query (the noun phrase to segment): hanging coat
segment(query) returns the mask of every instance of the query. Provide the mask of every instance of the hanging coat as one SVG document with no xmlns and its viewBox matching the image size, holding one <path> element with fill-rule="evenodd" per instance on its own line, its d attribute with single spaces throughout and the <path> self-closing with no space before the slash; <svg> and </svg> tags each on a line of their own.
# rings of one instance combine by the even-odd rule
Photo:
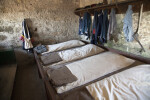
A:
<svg viewBox="0 0 150 100">
<path fill-rule="evenodd" d="M 31 40 L 31 35 L 29 31 L 26 23 L 25 20 L 22 22 L 22 36 L 24 36 L 23 49 L 28 49 L 26 50 L 31 49 L 33 48 L 33 46 Z"/>
<path fill-rule="evenodd" d="M 98 15 L 98 23 L 95 35 L 95 44 L 97 44 L 100 37 L 101 32 L 102 28 L 103 16 L 103 14 L 101 10 Z"/>
<path fill-rule="evenodd" d="M 78 34 L 81 35 L 82 35 L 82 28 L 83 24 L 83 20 L 80 16 L 79 21 L 79 30 Z"/>
<path fill-rule="evenodd" d="M 108 12 L 106 8 L 104 11 L 103 19 L 101 32 L 100 39 L 101 44 L 108 42 L 107 41 L 107 35 L 109 22 L 108 19 Z"/>
<path fill-rule="evenodd" d="M 91 42 L 92 44 L 96 44 L 95 41 L 96 36 L 95 38 L 95 36 L 98 24 L 98 12 L 94 12 L 94 17 L 92 29 L 92 33 Z"/>
<path fill-rule="evenodd" d="M 109 24 L 107 36 L 107 40 L 110 40 L 110 33 L 112 35 L 117 26 L 116 16 L 115 11 L 114 7 L 113 9 L 112 7 L 110 15 Z"/>
<path fill-rule="evenodd" d="M 129 42 L 133 41 L 133 31 L 132 20 L 132 16 L 133 12 L 132 9 L 132 5 L 130 5 L 129 4 L 128 9 L 126 13 L 125 17 L 123 21 L 124 25 L 123 23 L 123 31 L 127 42 Z"/>
<path fill-rule="evenodd" d="M 91 24 L 91 17 L 89 13 L 87 12 L 85 12 L 83 18 L 82 31 L 83 34 L 87 36 L 89 37 L 87 38 L 90 38 L 90 34 Z"/>
</svg>

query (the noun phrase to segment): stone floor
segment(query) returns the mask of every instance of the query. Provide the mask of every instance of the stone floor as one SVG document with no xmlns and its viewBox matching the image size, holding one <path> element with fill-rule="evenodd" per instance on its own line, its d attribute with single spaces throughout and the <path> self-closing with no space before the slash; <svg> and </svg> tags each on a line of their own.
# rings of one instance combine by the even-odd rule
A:
<svg viewBox="0 0 150 100">
<path fill-rule="evenodd" d="M 45 90 L 44 85 L 42 81 L 39 77 L 38 75 L 38 71 L 36 63 L 34 59 L 34 55 L 33 54 L 29 54 L 25 51 L 19 48 L 17 48 L 16 50 L 15 48 L 15 53 L 18 66 L 17 68 L 16 77 L 15 81 L 14 88 L 12 95 L 12 100 L 47 100 Z"/>
</svg>

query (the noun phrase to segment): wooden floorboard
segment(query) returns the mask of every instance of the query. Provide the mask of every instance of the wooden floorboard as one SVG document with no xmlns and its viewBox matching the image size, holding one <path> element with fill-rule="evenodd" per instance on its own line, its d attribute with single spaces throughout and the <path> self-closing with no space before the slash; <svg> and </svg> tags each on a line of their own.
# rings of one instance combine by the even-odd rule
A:
<svg viewBox="0 0 150 100">
<path fill-rule="evenodd" d="M 10 100 L 11 98 L 11 96 L 13 88 L 15 77 L 17 66 L 17 64 L 10 64 L 8 65 L 1 65 L 0 68 L 0 100 Z"/>
</svg>

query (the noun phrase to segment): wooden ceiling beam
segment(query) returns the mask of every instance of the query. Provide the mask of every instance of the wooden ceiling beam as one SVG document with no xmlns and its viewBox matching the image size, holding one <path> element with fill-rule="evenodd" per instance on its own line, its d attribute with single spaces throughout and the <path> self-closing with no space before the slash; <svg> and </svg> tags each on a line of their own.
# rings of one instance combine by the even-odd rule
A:
<svg viewBox="0 0 150 100">
<path fill-rule="evenodd" d="M 74 11 L 75 14 L 79 16 L 83 16 L 83 15 L 85 12 L 89 12 L 92 16 L 94 13 L 94 11 L 97 11 L 105 9 L 111 10 L 109 9 L 114 8 L 116 9 L 116 14 L 122 14 L 126 12 L 128 5 L 133 5 L 133 12 L 139 12 L 140 8 L 140 4 L 143 3 L 144 4 L 144 8 L 143 11 L 150 11 L 150 5 L 149 7 L 150 1 L 148 0 L 131 0 L 133 1 L 129 0 L 131 1 L 117 2 L 119 3 L 108 4 L 104 4 L 99 6 L 91 7 L 93 8 L 88 8 L 77 10 Z M 104 0 L 105 3 L 107 3 L 107 0 Z"/>
</svg>

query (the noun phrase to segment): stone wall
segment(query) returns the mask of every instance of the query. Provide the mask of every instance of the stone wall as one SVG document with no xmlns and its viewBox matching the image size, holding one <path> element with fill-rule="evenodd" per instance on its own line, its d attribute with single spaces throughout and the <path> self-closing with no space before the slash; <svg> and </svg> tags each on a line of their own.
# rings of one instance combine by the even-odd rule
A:
<svg viewBox="0 0 150 100">
<path fill-rule="evenodd" d="M 0 46 L 8 46 L 12 45 L 16 47 L 17 46 L 22 46 L 22 42 L 18 39 L 21 35 L 22 31 L 22 23 L 23 19 L 27 19 L 27 23 L 29 27 L 29 29 L 36 44 L 39 43 L 50 44 L 58 42 L 66 41 L 71 39 L 75 39 L 79 38 L 78 33 L 77 35 L 78 29 L 78 18 L 74 13 L 74 9 L 78 8 L 79 6 L 80 1 L 78 0 L 0 0 Z"/>
</svg>

